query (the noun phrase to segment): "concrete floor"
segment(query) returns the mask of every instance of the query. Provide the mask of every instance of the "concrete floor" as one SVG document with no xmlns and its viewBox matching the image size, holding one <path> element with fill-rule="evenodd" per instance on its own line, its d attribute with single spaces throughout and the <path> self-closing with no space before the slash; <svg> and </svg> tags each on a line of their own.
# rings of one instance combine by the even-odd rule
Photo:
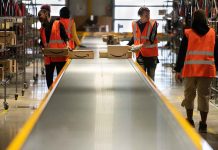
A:
<svg viewBox="0 0 218 150">
<path fill-rule="evenodd" d="M 17 133 L 24 123 L 32 113 L 38 106 L 41 100 L 47 91 L 46 83 L 45 82 L 45 78 L 40 73 L 38 81 L 35 85 L 32 82 L 32 76 L 33 78 L 32 69 L 32 65 L 27 68 L 27 78 L 28 84 L 30 84 L 29 88 L 25 92 L 25 96 L 20 96 L 16 102 L 14 99 L 15 87 L 14 89 L 13 83 L 9 86 L 8 91 L 7 101 L 9 104 L 9 110 L 5 111 L 2 104 L 3 99 L 2 94 L 3 96 L 3 89 L 4 88 L 0 87 L 0 142 L 0 150 L 5 149 L 10 142 Z M 158 88 L 169 100 L 177 109 L 180 112 L 186 117 L 185 113 L 185 109 L 180 106 L 180 104 L 183 98 L 183 89 L 182 85 L 175 82 L 171 67 L 163 67 L 162 63 L 159 63 L 157 67 L 155 82 Z M 217 119 L 218 112 L 218 108 L 211 103 L 210 108 L 210 112 L 208 118 L 208 133 L 202 135 L 214 149 L 218 149 L 218 117 Z M 199 113 L 195 109 L 194 114 L 194 119 L 196 126 L 196 130 L 198 127 L 198 123 L 200 119 Z M 96 50 L 106 49 L 106 45 L 99 40 L 99 46 Z M 20 83 L 19 90 L 19 95 L 21 95 L 22 86 Z M 91 49 L 93 47 L 88 43 L 83 43 Z M 96 51 L 96 58 L 98 54 Z M 160 62 L 164 62 L 161 59 Z"/>
</svg>

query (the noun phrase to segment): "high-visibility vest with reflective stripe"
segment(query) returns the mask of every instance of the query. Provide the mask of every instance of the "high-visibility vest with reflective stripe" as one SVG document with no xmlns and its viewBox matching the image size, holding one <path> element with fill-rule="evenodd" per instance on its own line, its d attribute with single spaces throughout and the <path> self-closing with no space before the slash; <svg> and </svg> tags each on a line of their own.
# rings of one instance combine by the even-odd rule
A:
<svg viewBox="0 0 218 150">
<path fill-rule="evenodd" d="M 183 77 L 215 77 L 216 75 L 216 70 L 214 60 L 214 56 L 215 36 L 215 31 L 211 28 L 204 36 L 200 36 L 197 34 L 191 29 L 186 29 L 185 31 L 185 35 L 188 39 L 188 45 L 185 60 L 183 69 L 182 74 Z"/>
<path fill-rule="evenodd" d="M 67 33 L 69 40 L 69 45 L 71 49 L 74 49 L 75 47 L 73 39 L 73 33 L 72 29 L 74 22 L 75 21 L 71 18 L 72 19 L 60 18 L 60 22 L 64 25 L 66 33 Z"/>
<path fill-rule="evenodd" d="M 49 48 L 66 48 L 66 43 L 61 39 L 60 32 L 60 22 L 56 20 L 53 24 L 52 27 L 50 38 L 48 45 L 49 45 Z M 68 57 L 51 57 L 51 62 L 62 62 L 67 61 Z"/>
<path fill-rule="evenodd" d="M 134 45 L 137 45 L 144 44 L 141 49 L 137 54 L 137 58 L 139 55 L 140 52 L 143 57 L 151 57 L 158 56 L 158 50 L 157 45 L 158 41 L 156 37 L 153 44 L 147 44 L 150 43 L 149 38 L 153 27 L 156 21 L 152 20 L 149 20 L 148 24 L 147 22 L 144 29 L 142 33 L 141 33 L 140 29 L 138 25 L 135 21 L 132 22 L 132 26 L 134 39 Z"/>
<path fill-rule="evenodd" d="M 43 45 L 46 45 L 47 42 L 46 41 L 45 29 L 46 28 L 42 27 L 40 29 L 40 35 Z M 44 56 L 44 64 L 46 65 L 50 64 L 51 60 L 51 58 L 47 56 Z"/>
</svg>

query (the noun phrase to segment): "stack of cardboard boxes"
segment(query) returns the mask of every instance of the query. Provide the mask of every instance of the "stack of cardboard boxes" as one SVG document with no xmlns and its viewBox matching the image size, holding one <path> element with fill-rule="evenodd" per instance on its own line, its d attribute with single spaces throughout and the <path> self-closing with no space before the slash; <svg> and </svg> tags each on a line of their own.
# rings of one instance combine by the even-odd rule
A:
<svg viewBox="0 0 218 150">
<path fill-rule="evenodd" d="M 5 47 L 6 46 L 16 45 L 16 35 L 14 31 L 5 31 L 7 32 L 3 31 L 0 31 L 0 43 L 4 43 Z"/>
</svg>

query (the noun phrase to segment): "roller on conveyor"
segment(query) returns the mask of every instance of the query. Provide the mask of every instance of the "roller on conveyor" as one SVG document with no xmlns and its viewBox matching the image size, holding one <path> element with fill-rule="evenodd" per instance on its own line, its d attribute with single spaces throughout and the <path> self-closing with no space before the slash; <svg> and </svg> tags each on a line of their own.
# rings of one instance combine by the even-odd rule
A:
<svg viewBox="0 0 218 150">
<path fill-rule="evenodd" d="M 130 59 L 89 59 L 83 60 L 77 59 L 71 61 L 69 65 L 59 80 L 59 84 L 53 90 L 46 98 L 43 103 L 30 119 L 15 139 L 11 144 L 8 149 L 19 148 L 26 150 L 52 149 L 79 150 L 142 150 L 146 149 L 153 150 L 161 150 L 210 149 L 209 145 L 204 141 L 173 107 L 162 95 L 155 87 L 145 76 L 144 72 Z M 36 124 L 34 124 L 34 118 L 38 117 Z M 88 37 L 83 40 L 89 40 Z"/>
</svg>

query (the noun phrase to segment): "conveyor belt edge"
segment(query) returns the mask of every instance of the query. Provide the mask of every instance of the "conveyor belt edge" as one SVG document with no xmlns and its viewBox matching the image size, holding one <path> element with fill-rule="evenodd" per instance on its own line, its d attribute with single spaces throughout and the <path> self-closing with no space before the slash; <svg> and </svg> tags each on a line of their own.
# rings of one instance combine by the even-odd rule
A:
<svg viewBox="0 0 218 150">
<path fill-rule="evenodd" d="M 29 118 L 22 128 L 20 130 L 17 135 L 10 144 L 7 149 L 10 150 L 17 150 L 21 149 L 26 140 L 34 127 L 36 123 L 43 111 L 49 101 L 49 100 L 57 86 L 65 71 L 69 64 L 70 64 L 71 60 L 68 60 L 67 62 L 59 74 L 56 78 L 51 87 L 49 88 L 47 93 L 41 102 L 39 106 Z"/>
</svg>

